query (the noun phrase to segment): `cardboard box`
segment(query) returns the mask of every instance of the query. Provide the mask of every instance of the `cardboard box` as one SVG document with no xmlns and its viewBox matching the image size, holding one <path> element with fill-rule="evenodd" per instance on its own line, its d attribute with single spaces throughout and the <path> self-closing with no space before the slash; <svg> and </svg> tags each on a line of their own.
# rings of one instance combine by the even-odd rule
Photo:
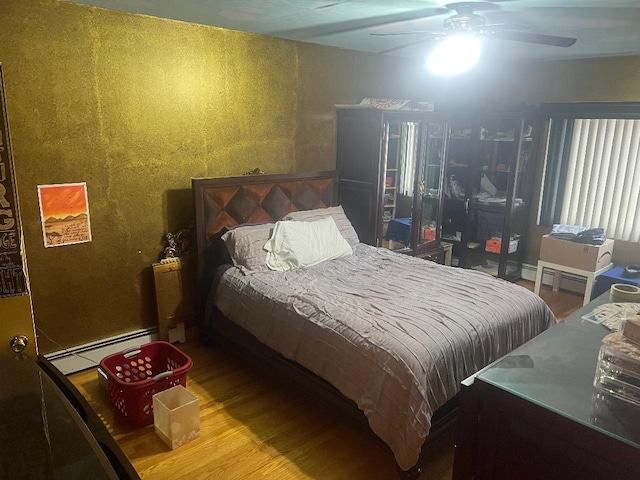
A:
<svg viewBox="0 0 640 480">
<path fill-rule="evenodd" d="M 172 341 L 169 331 L 178 327 L 182 323 L 185 328 L 194 325 L 197 309 L 195 277 L 196 278 L 195 262 L 191 259 L 185 259 L 177 257 L 172 259 L 166 259 L 159 263 L 153 264 L 153 270 L 157 307 L 159 339 L 165 341 Z"/>
<path fill-rule="evenodd" d="M 611 263 L 614 244 L 614 239 L 608 239 L 601 245 L 597 245 L 585 244 L 552 238 L 548 235 L 544 235 L 542 239 L 539 258 L 540 260 L 587 271 L 597 271 Z"/>
</svg>

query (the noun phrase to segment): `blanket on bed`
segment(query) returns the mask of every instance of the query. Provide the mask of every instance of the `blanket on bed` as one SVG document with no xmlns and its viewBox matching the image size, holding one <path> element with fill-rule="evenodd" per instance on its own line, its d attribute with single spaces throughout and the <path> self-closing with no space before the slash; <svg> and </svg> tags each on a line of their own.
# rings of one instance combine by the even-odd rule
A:
<svg viewBox="0 0 640 480">
<path fill-rule="evenodd" d="M 356 403 L 367 417 L 372 430 L 389 445 L 400 468 L 407 470 L 417 463 L 422 445 L 429 432 L 433 412 L 459 391 L 461 381 L 540 333 L 555 323 L 555 318 L 543 300 L 525 288 L 475 271 L 445 266 L 358 243 L 352 255 L 329 261 L 311 267 L 282 272 L 269 272 L 246 276 L 234 267 L 224 273 L 212 299 L 224 314 L 273 349 L 294 360 L 328 381 Z"/>
</svg>

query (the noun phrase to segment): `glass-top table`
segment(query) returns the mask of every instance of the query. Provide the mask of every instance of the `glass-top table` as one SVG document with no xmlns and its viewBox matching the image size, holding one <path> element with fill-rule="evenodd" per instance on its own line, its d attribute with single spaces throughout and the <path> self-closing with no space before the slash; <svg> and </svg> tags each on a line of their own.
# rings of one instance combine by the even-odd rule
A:
<svg viewBox="0 0 640 480">
<path fill-rule="evenodd" d="M 607 292 L 534 339 L 476 374 L 475 381 L 480 380 L 570 419 L 597 430 L 640 449 L 640 407 L 611 396 L 599 393 L 593 385 L 602 338 L 612 332 L 604 326 L 581 319 L 583 315 L 590 313 L 594 308 L 609 301 Z"/>
<path fill-rule="evenodd" d="M 19 359 L 0 357 L 0 452 L 0 478 L 23 479 L 98 480 L 119 478 L 93 435 L 53 381 L 34 361 L 28 358 Z"/>
</svg>

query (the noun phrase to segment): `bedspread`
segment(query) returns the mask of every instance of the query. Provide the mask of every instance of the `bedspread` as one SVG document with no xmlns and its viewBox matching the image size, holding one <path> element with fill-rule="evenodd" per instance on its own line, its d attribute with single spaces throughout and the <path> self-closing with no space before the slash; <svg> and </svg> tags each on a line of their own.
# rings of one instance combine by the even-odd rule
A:
<svg viewBox="0 0 640 480">
<path fill-rule="evenodd" d="M 540 333 L 556 322 L 553 314 L 539 297 L 522 287 L 475 271 L 445 266 L 362 244 L 356 244 L 352 255 L 310 267 L 284 272 L 270 272 L 245 276 L 235 267 L 226 271 L 213 296 L 216 306 L 230 319 L 251 333 L 265 344 L 324 378 L 357 404 L 367 417 L 371 428 L 391 449 L 400 468 L 407 470 L 417 463 L 421 448 L 429 432 L 433 412 L 458 393 L 462 380 Z"/>
</svg>

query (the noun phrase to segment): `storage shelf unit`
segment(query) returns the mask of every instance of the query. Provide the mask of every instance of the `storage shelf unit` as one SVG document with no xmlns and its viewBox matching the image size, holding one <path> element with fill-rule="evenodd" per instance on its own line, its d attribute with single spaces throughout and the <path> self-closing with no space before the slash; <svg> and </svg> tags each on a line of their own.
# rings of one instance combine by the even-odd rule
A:
<svg viewBox="0 0 640 480">
<path fill-rule="evenodd" d="M 460 111 L 444 113 L 384 110 L 358 107 L 339 107 L 338 112 L 338 142 L 337 167 L 340 185 L 340 201 L 363 242 L 429 258 L 438 258 L 441 239 L 452 244 L 453 265 L 476 269 L 506 279 L 519 279 L 525 251 L 528 220 L 532 196 L 535 123 L 528 111 Z"/>
<path fill-rule="evenodd" d="M 533 149 L 535 145 L 533 138 L 535 123 L 528 112 L 480 112 L 458 113 L 452 117 L 446 166 L 446 172 L 442 238 L 454 244 L 453 251 L 454 263 L 466 268 L 471 268 L 506 279 L 515 279 L 520 277 L 525 250 L 534 171 L 530 161 L 534 156 Z"/>
</svg>

